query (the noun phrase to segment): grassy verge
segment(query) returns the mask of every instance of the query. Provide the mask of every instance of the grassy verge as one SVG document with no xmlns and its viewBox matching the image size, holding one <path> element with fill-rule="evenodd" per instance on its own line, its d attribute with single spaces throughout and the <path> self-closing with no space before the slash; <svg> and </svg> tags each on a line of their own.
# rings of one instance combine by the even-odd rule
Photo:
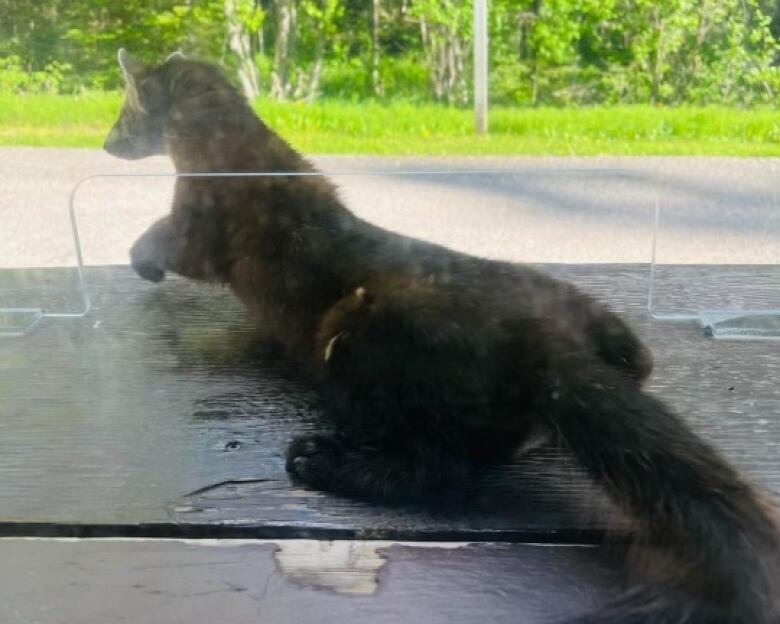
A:
<svg viewBox="0 0 780 624">
<path fill-rule="evenodd" d="M 646 106 L 604 107 L 572 109 L 539 109 L 494 108 L 491 112 L 491 133 L 484 137 L 474 136 L 471 111 L 429 105 L 354 103 L 324 101 L 311 105 L 260 101 L 256 107 L 266 122 L 305 153 L 333 153 L 400 155 L 590 155 L 603 154 L 626 155 L 699 155 L 780 156 L 780 111 L 768 109 L 746 110 L 723 108 L 657 108 Z M 90 93 L 79 96 L 28 95 L 22 96 L 0 94 L 0 145 L 99 147 L 120 106 L 120 95 L 111 93 Z"/>
</svg>

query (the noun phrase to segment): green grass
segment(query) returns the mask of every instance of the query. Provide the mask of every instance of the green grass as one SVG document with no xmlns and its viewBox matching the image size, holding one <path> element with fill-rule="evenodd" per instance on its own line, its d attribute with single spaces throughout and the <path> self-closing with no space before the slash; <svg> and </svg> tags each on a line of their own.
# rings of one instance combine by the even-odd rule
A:
<svg viewBox="0 0 780 624">
<path fill-rule="evenodd" d="M 658 108 L 647 106 L 598 107 L 573 109 L 496 107 L 491 111 L 489 136 L 475 136 L 471 111 L 432 105 L 361 103 L 323 101 L 312 105 L 260 101 L 256 106 L 264 120 L 303 152 L 399 155 L 697 155 L 780 156 L 780 110 L 765 109 L 749 110 L 722 108 Z M 89 93 L 78 96 L 30 95 L 22 96 L 0 94 L 0 145 L 99 147 L 120 106 L 120 95 L 111 93 Z"/>
</svg>

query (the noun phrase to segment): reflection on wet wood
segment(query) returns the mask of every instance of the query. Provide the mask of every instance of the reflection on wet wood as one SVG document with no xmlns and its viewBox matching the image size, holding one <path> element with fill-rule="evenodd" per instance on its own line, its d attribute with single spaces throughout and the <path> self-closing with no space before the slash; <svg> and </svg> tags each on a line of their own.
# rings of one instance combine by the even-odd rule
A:
<svg viewBox="0 0 780 624">
<path fill-rule="evenodd" d="M 0 532 L 22 534 L 25 530 L 50 534 L 95 530 L 128 534 L 154 534 L 213 535 L 223 527 L 247 535 L 391 537 L 395 539 L 544 539 L 563 541 L 583 538 L 612 516 L 609 507 L 565 456 L 550 447 L 534 450 L 511 465 L 483 476 L 481 493 L 467 508 L 395 510 L 371 507 L 291 487 L 283 468 L 283 450 L 291 437 L 316 427 L 319 393 L 271 348 L 254 337 L 240 306 L 227 291 L 175 279 L 158 286 L 143 283 L 124 267 L 89 268 L 88 277 L 95 308 L 84 320 L 46 319 L 30 336 L 0 340 L 0 523 Z M 655 352 L 657 365 L 649 387 L 687 417 L 690 423 L 759 481 L 780 492 L 780 390 L 777 386 L 780 352 L 771 342 L 722 342 L 705 339 L 697 325 L 652 323 L 645 312 L 648 268 L 633 265 L 549 266 L 553 273 L 572 279 L 630 317 Z M 667 289 L 667 295 L 689 296 L 692 288 L 712 289 L 710 282 L 698 279 L 696 266 L 674 271 L 680 287 Z M 731 267 L 717 285 L 727 293 L 744 280 L 743 269 Z M 57 269 L 28 274 L 39 283 L 58 284 Z"/>
</svg>

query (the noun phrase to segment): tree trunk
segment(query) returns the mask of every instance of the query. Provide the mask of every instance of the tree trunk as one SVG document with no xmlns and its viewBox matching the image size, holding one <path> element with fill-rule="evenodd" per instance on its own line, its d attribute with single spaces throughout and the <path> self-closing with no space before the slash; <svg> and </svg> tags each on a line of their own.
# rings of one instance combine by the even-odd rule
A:
<svg viewBox="0 0 780 624">
<path fill-rule="evenodd" d="M 660 103 L 661 93 L 661 85 L 663 78 L 663 72 L 665 36 L 665 21 L 660 15 L 660 10 L 656 8 L 656 18 L 654 27 L 657 34 L 655 56 L 653 63 L 652 70 L 651 101 L 655 104 Z"/>
<path fill-rule="evenodd" d="M 250 37 L 245 30 L 238 13 L 237 0 L 225 0 L 224 9 L 228 34 L 228 41 L 230 48 L 238 58 L 238 76 L 245 95 L 250 101 L 258 96 L 260 91 L 259 85 L 260 81 L 257 69 L 252 56 Z"/>
<path fill-rule="evenodd" d="M 710 24 L 709 20 L 710 16 L 708 11 L 709 5 L 708 0 L 703 0 L 699 12 L 699 20 L 696 32 L 694 47 L 690 54 L 691 58 L 690 68 L 688 72 L 683 74 L 684 78 L 683 91 L 681 95 L 688 97 L 691 84 L 699 74 L 701 67 L 703 46 L 706 40 Z"/>
<path fill-rule="evenodd" d="M 256 37 L 256 49 L 258 54 L 262 57 L 265 55 L 265 44 L 264 21 L 255 33 Z M 255 0 L 255 8 L 262 10 L 261 1 L 259 0 Z"/>
<path fill-rule="evenodd" d="M 294 0 L 277 0 L 277 23 L 276 38 L 274 50 L 274 65 L 272 75 L 271 95 L 279 99 L 287 99 L 291 88 L 289 72 L 289 63 L 294 41 L 294 36 L 296 17 L 296 8 Z"/>
<path fill-rule="evenodd" d="M 380 54 L 380 43 L 379 39 L 380 27 L 380 21 L 381 17 L 380 12 L 381 7 L 380 4 L 381 0 L 372 0 L 372 48 L 371 71 L 371 77 L 372 89 L 375 96 L 381 96 L 385 92 L 381 83 L 379 72 Z"/>
<path fill-rule="evenodd" d="M 306 99 L 309 101 L 313 101 L 316 97 L 319 89 L 324 53 L 324 36 L 321 32 L 319 37 L 318 37 L 314 63 L 309 77 L 308 92 Z"/>
<path fill-rule="evenodd" d="M 465 46 L 456 26 L 439 23 L 428 23 L 423 15 L 419 22 L 422 46 L 429 69 L 432 88 L 435 99 L 451 104 L 456 102 L 463 103 L 468 103 L 468 92 L 465 71 Z"/>
</svg>

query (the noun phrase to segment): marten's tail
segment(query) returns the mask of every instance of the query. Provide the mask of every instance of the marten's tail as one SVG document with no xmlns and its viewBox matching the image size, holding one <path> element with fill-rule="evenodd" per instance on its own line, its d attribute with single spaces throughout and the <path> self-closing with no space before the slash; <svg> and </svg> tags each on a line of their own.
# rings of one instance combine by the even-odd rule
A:
<svg viewBox="0 0 780 624">
<path fill-rule="evenodd" d="M 548 415 L 550 428 L 559 431 L 563 441 L 589 473 L 637 523 L 637 536 L 629 561 L 637 583 L 635 589 L 605 611 L 576 620 L 580 624 L 780 624 L 780 532 L 771 506 L 712 448 L 691 431 L 683 421 L 658 400 L 642 392 L 633 379 L 594 358 L 569 354 L 549 367 L 549 386 L 541 413 Z"/>
</svg>

